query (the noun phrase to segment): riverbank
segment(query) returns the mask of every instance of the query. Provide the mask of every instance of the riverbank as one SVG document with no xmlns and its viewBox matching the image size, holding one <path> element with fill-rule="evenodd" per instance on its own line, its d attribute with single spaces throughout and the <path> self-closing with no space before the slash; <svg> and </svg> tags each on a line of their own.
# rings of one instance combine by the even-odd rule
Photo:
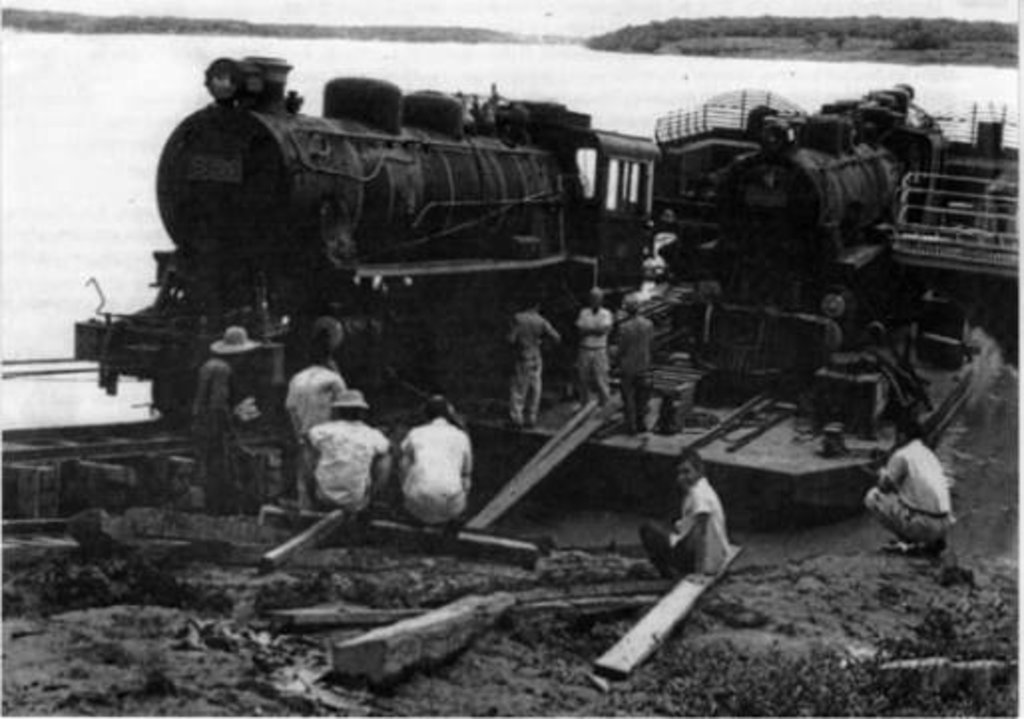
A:
<svg viewBox="0 0 1024 719">
<path fill-rule="evenodd" d="M 953 43 L 949 48 L 918 50 L 896 50 L 889 42 L 877 40 L 848 41 L 841 50 L 835 47 L 813 47 L 803 40 L 795 38 L 706 37 L 675 41 L 658 47 L 652 54 L 719 57 L 776 60 L 790 60 L 845 63 L 863 62 L 913 65 L 931 64 L 950 65 L 975 65 L 1001 67 L 1016 67 L 1018 62 L 1016 46 L 997 42 L 969 42 Z M 634 50 L 623 50 L 619 52 L 638 52 Z"/>
</svg>

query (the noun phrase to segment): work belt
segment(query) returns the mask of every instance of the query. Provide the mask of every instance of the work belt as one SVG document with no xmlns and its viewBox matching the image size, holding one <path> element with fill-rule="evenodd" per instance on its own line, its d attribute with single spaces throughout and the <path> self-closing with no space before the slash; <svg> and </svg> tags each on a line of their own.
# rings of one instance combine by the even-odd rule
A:
<svg viewBox="0 0 1024 719">
<path fill-rule="evenodd" d="M 900 503 L 910 512 L 931 518 L 941 520 L 947 519 L 951 516 L 949 512 L 938 513 L 924 510 L 917 508 L 900 499 Z"/>
</svg>

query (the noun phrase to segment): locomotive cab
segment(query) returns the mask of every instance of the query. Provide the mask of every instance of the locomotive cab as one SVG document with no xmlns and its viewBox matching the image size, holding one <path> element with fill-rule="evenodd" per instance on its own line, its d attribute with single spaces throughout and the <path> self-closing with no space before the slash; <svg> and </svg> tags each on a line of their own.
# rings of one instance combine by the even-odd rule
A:
<svg viewBox="0 0 1024 719">
<path fill-rule="evenodd" d="M 654 174 L 654 163 L 661 157 L 658 148 L 650 140 L 610 132 L 592 131 L 579 138 L 576 153 L 576 164 L 579 172 L 581 201 L 571 206 L 567 219 L 572 229 L 569 249 L 576 254 L 591 256 L 598 260 L 598 283 L 610 286 L 636 286 L 642 281 L 646 229 L 651 217 Z"/>
</svg>

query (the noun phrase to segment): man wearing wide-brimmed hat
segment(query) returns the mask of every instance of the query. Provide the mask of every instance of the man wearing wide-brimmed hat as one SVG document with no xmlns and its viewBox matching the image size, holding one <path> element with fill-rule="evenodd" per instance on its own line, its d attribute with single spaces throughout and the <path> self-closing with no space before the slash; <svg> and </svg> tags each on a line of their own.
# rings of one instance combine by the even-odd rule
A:
<svg viewBox="0 0 1024 719">
<path fill-rule="evenodd" d="M 253 397 L 240 397 L 235 380 L 237 360 L 261 346 L 259 342 L 251 340 L 244 327 L 232 326 L 226 329 L 222 338 L 212 343 L 210 349 L 213 355 L 199 370 L 197 389 L 193 405 L 193 428 L 197 442 L 199 470 L 205 489 L 207 510 L 215 514 L 230 513 L 238 510 L 229 437 L 233 418 L 245 422 L 258 418 L 260 414 Z"/>
<path fill-rule="evenodd" d="M 369 407 L 361 391 L 346 388 L 332 404 L 332 420 L 315 426 L 307 433 L 309 443 L 318 455 L 314 474 L 317 505 L 325 509 L 341 508 L 355 512 L 365 509 L 369 503 L 373 488 L 386 482 L 391 470 L 390 443 L 386 435 L 364 422 Z"/>
</svg>

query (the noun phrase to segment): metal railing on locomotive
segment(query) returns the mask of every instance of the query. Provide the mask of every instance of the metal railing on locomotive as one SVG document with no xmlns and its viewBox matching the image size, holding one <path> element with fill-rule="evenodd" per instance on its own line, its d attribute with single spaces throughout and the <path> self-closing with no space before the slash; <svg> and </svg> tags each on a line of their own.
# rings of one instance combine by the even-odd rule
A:
<svg viewBox="0 0 1024 719">
<path fill-rule="evenodd" d="M 898 256 L 931 264 L 945 264 L 953 268 L 1010 276 L 1017 276 L 1019 259 L 1018 202 L 1018 187 L 1016 183 L 1003 180 L 931 173 L 909 173 L 901 184 L 894 250 Z"/>
</svg>

